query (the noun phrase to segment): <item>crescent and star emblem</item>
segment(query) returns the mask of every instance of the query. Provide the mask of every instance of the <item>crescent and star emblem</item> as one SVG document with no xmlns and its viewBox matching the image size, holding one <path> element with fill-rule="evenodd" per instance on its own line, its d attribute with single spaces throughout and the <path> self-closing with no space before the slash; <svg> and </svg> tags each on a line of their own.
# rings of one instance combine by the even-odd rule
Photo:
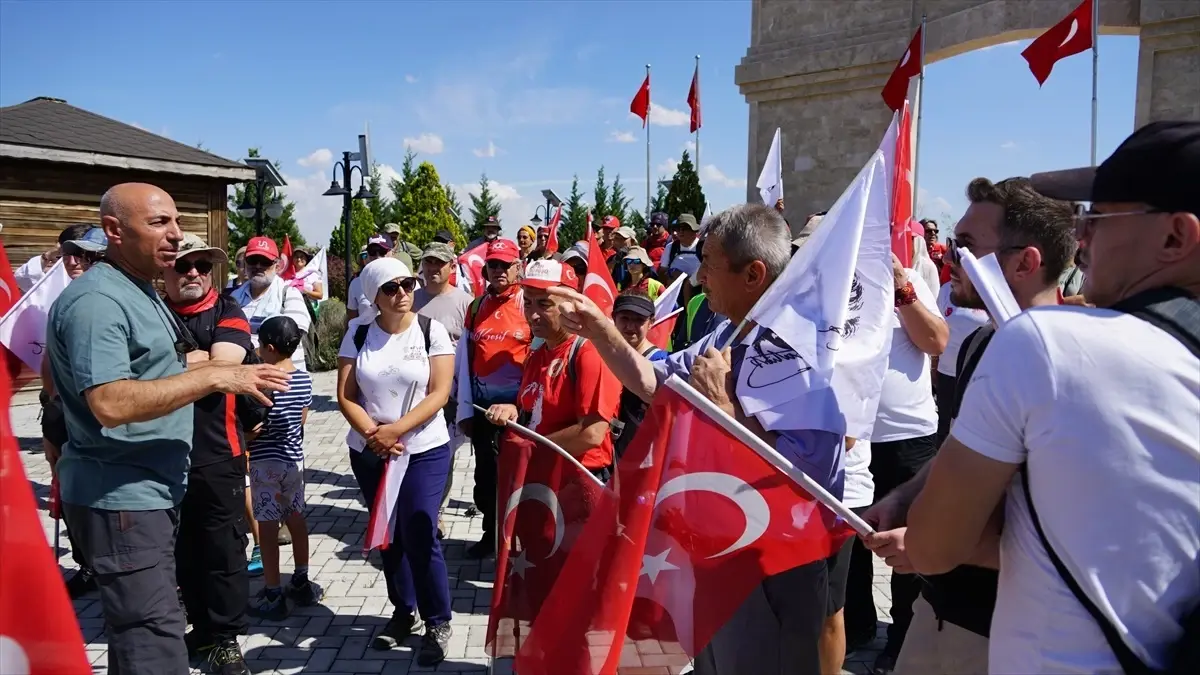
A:
<svg viewBox="0 0 1200 675">
<path fill-rule="evenodd" d="M 532 500 L 544 504 L 550 511 L 553 517 L 555 534 L 551 550 L 545 557 L 550 558 L 560 549 L 564 536 L 564 516 L 556 494 L 546 484 L 533 483 L 520 486 L 511 496 L 507 503 L 504 516 L 505 520 L 522 502 Z M 528 567 L 533 564 L 525 562 Z"/>
<path fill-rule="evenodd" d="M 600 287 L 608 297 L 610 302 L 614 300 L 612 292 L 608 285 L 597 273 L 589 272 L 585 278 L 583 289 L 584 294 L 586 294 L 588 288 L 594 285 L 596 285 Z"/>
<path fill-rule="evenodd" d="M 11 301 L 13 296 L 12 290 L 5 280 L 0 279 L 0 290 L 3 290 L 7 300 Z"/>
<path fill-rule="evenodd" d="M 911 55 L 911 49 L 908 49 L 903 56 L 901 61 L 897 67 L 898 68 L 903 68 L 910 59 Z"/>
<path fill-rule="evenodd" d="M 1072 20 L 1070 25 L 1068 34 L 1064 40 L 1060 43 L 1059 47 L 1061 48 L 1065 46 L 1078 34 L 1079 26 L 1079 21 L 1077 18 Z"/>
<path fill-rule="evenodd" d="M 746 521 L 746 526 L 740 537 L 726 549 L 707 558 L 712 559 L 735 552 L 751 545 L 765 533 L 770 521 L 770 508 L 765 499 L 760 493 L 744 481 L 728 474 L 716 472 L 696 472 L 682 475 L 671 479 L 661 486 L 656 497 L 655 508 L 669 497 L 691 491 L 706 491 L 721 495 L 733 501 L 741 510 Z"/>
</svg>

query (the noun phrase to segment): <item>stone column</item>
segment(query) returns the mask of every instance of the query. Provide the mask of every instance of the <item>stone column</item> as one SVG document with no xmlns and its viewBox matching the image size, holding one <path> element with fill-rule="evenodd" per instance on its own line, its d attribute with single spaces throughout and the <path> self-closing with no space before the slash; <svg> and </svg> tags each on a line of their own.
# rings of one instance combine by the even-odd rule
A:
<svg viewBox="0 0 1200 675">
<path fill-rule="evenodd" d="M 1200 120 L 1200 1 L 1142 0 L 1140 11 L 1140 36 L 1135 115 L 1135 126 L 1140 127 L 1150 122 L 1161 120 Z"/>
</svg>

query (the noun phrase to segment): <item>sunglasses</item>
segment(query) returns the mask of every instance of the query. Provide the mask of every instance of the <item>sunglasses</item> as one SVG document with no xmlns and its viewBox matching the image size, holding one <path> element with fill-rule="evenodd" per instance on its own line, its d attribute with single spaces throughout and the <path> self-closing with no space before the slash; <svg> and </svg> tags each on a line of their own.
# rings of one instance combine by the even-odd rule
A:
<svg viewBox="0 0 1200 675">
<path fill-rule="evenodd" d="M 200 275 L 207 275 L 212 271 L 214 264 L 209 260 L 201 259 L 197 260 L 177 259 L 174 263 L 174 268 L 175 272 L 181 275 L 186 275 L 194 268 Z"/>
<path fill-rule="evenodd" d="M 404 278 L 401 282 L 391 281 L 387 282 L 381 285 L 378 289 L 388 297 L 394 297 L 402 288 L 406 295 L 412 294 L 416 288 L 417 280 L 415 277 Z"/>
<path fill-rule="evenodd" d="M 65 256 L 73 257 L 83 261 L 90 265 L 99 262 L 104 259 L 104 253 L 98 252 L 82 251 L 76 254 L 65 254 Z"/>
<path fill-rule="evenodd" d="M 495 260 L 491 261 L 487 261 L 486 266 L 488 270 L 507 271 L 511 267 L 512 263 L 502 261 Z"/>
<path fill-rule="evenodd" d="M 276 261 L 263 256 L 248 256 L 245 260 L 247 266 L 254 267 L 268 267 L 274 264 Z"/>
<path fill-rule="evenodd" d="M 961 258 L 958 251 L 960 245 L 957 239 L 953 238 L 948 238 L 946 251 L 943 257 L 944 261 L 956 266 L 961 266 Z M 998 258 L 1002 254 L 1017 250 L 1023 250 L 1027 246 L 1007 246 L 994 251 Z M 969 247 L 962 247 L 969 250 Z"/>
</svg>

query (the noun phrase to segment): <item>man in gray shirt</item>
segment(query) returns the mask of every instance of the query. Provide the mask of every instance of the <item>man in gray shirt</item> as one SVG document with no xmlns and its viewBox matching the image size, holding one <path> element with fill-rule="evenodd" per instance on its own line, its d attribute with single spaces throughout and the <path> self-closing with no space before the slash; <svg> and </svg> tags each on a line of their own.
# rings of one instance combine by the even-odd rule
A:
<svg viewBox="0 0 1200 675">
<path fill-rule="evenodd" d="M 246 366 L 209 362 L 185 368 L 185 355 L 196 341 L 176 322 L 151 283 L 175 258 L 182 236 L 176 204 L 166 192 L 150 184 L 128 183 L 112 187 L 100 201 L 101 226 L 109 240 L 106 257 L 69 285 L 52 306 L 48 322 L 48 353 L 53 384 L 61 397 L 68 437 L 56 466 L 66 520 L 85 561 L 96 573 L 106 625 L 109 671 L 120 675 L 188 673 L 188 659 L 184 639 L 185 621 L 176 596 L 174 545 L 178 506 L 184 494 L 192 436 L 193 402 L 213 392 L 253 395 L 269 406 L 270 399 L 261 392 L 286 390 L 288 374 L 270 365 Z"/>
</svg>

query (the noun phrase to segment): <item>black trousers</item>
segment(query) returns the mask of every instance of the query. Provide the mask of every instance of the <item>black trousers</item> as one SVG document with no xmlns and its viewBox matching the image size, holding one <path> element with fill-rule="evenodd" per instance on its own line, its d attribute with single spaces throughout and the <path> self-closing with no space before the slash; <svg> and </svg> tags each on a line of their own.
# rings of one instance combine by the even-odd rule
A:
<svg viewBox="0 0 1200 675">
<path fill-rule="evenodd" d="M 936 441 L 938 448 L 948 435 L 953 418 L 952 404 L 954 400 L 957 386 L 957 381 L 955 377 L 938 372 L 935 375 L 937 387 L 938 428 Z"/>
<path fill-rule="evenodd" d="M 875 482 L 874 499 L 876 503 L 898 486 L 913 478 L 937 451 L 936 433 L 928 436 L 889 442 L 872 443 L 870 468 Z M 848 641 L 873 638 L 876 630 L 877 615 L 872 592 L 873 584 L 873 555 L 856 537 L 850 563 L 846 592 L 845 621 Z M 921 582 L 915 575 L 893 573 L 890 582 L 892 599 L 891 615 L 893 622 L 888 629 L 884 653 L 893 657 L 898 656 L 913 615 L 912 604 L 920 594 Z"/>
<path fill-rule="evenodd" d="M 473 418 L 470 438 L 475 458 L 473 500 L 483 518 L 482 528 L 485 538 L 495 537 L 497 512 L 497 463 L 500 436 L 503 428 L 491 423 L 482 413 L 476 412 Z"/>
<path fill-rule="evenodd" d="M 249 583 L 246 554 L 248 526 L 245 517 L 245 458 L 237 457 L 219 463 L 190 469 L 187 492 L 181 505 L 179 532 L 176 547 L 178 582 L 189 618 L 196 631 L 217 641 L 234 638 L 247 630 L 246 608 L 249 601 Z"/>
</svg>

